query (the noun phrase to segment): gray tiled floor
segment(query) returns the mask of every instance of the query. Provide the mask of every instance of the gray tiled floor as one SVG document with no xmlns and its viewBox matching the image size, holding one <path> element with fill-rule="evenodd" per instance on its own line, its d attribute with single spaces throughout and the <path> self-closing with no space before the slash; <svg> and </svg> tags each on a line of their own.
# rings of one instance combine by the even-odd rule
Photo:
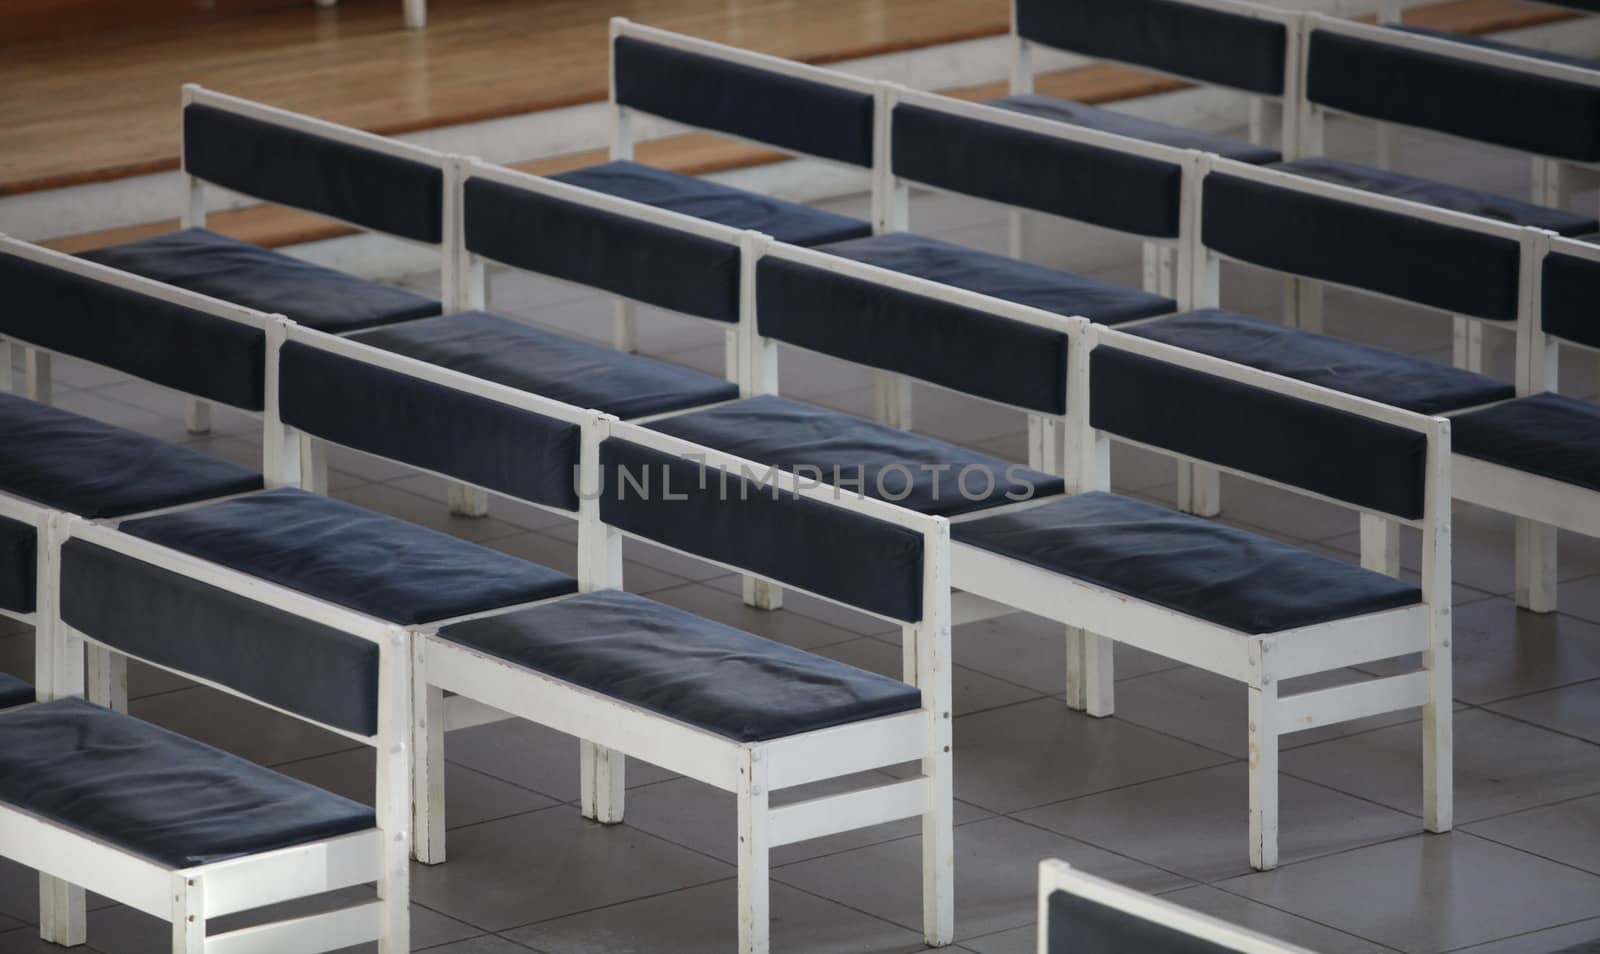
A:
<svg viewBox="0 0 1600 954">
<path fill-rule="evenodd" d="M 1137 651 L 1118 650 L 1118 718 L 1100 721 L 1067 712 L 1061 700 L 1064 651 L 1061 628 L 1023 615 L 960 627 L 956 630 L 958 945 L 969 954 L 1018 954 L 1033 950 L 1034 862 L 1055 855 L 1130 885 L 1327 952 L 1407 951 L 1536 954 L 1600 934 L 1600 541 L 1562 538 L 1561 613 L 1544 619 L 1514 610 L 1510 522 L 1472 507 L 1458 507 L 1456 526 L 1457 833 L 1421 835 L 1417 721 L 1407 712 L 1285 740 L 1281 869 L 1252 875 L 1245 862 L 1244 694 L 1236 685 Z M 450 862 L 414 872 L 415 945 L 442 954 L 701 952 L 731 949 L 734 930 L 730 798 L 637 761 L 630 766 L 630 825 L 602 829 L 578 817 L 576 743 L 535 727 L 501 724 L 450 736 Z M 777 952 L 895 952 L 919 950 L 918 836 L 903 823 L 778 851 L 773 900 Z M 134 671 L 134 712 L 357 798 L 370 796 L 369 754 L 343 741 L 162 674 Z M 875 621 L 797 596 L 775 615 L 743 608 L 734 576 L 654 548 L 630 545 L 626 573 L 631 589 L 867 668 L 892 673 L 899 667 L 897 635 Z M 336 495 L 563 568 L 572 567 L 573 528 L 558 517 L 499 504 L 487 521 L 447 517 L 441 481 L 358 455 L 336 453 L 332 486 Z M 184 439 L 177 397 L 97 369 L 62 361 L 58 374 L 60 404 L 176 440 Z M 1353 559 L 1355 519 L 1335 508 L 1230 481 L 1225 519 Z M 1328 296 L 1330 332 L 1420 354 L 1447 354 L 1450 330 L 1444 317 L 1343 292 Z M 496 308 L 605 342 L 610 310 L 604 298 L 532 276 L 494 275 Z M 970 401 L 920 392 L 916 411 L 929 432 L 1014 458 L 1023 450 L 1023 421 Z M 1055 223 L 1033 225 L 1037 259 L 1128 282 L 1137 276 L 1137 243 Z M 1432 142 L 1407 142 L 1405 168 L 1513 192 L 1525 182 L 1525 163 Z M 815 355 L 783 354 L 784 393 L 858 412 L 870 404 L 869 374 Z M 999 248 L 1003 212 L 954 197 L 918 197 L 912 225 L 952 240 Z M 721 364 L 721 329 L 649 312 L 640 325 L 645 352 L 711 371 Z M 0 862 L 0 954 L 37 951 L 33 878 Z M 95 901 L 91 948 L 111 954 L 159 949 L 163 932 L 153 919 Z M 1172 497 L 1173 467 L 1149 454 L 1118 449 L 1114 469 L 1118 488 L 1159 500 Z M 1276 317 L 1278 283 L 1257 273 L 1233 268 L 1224 275 L 1225 304 Z M 194 445 L 247 464 L 260 452 L 248 418 L 219 411 L 217 432 Z M 28 672 L 32 642 L 13 627 L 0 636 L 0 670 Z M 1598 366 L 1569 360 L 1564 378 L 1571 393 L 1589 396 Z M 1360 130 L 1339 129 L 1334 151 L 1356 157 L 1369 139 Z M 1491 368 L 1508 369 L 1510 340 L 1494 336 Z"/>
</svg>

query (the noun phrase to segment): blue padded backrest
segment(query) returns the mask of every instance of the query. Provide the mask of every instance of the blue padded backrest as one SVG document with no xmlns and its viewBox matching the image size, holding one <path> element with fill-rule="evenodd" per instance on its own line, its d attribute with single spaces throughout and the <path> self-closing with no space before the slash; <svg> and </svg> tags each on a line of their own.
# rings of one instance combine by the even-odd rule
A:
<svg viewBox="0 0 1600 954">
<path fill-rule="evenodd" d="M 1175 237 L 1178 233 L 1181 165 L 1160 161 L 912 105 L 898 105 L 892 115 L 892 165 L 895 174 L 915 182 L 1122 231 L 1154 237 Z"/>
<path fill-rule="evenodd" d="M 958 305 L 768 255 L 757 264 L 758 325 L 761 335 L 874 368 L 899 372 L 964 393 L 1047 413 L 1064 413 L 1067 335 Z"/>
<path fill-rule="evenodd" d="M 501 263 L 612 292 L 639 301 L 691 315 L 730 323 L 738 321 L 739 250 L 738 246 L 479 178 L 467 179 L 464 203 L 466 245 L 470 251 Z"/>
<path fill-rule="evenodd" d="M 1048 954 L 1188 954 L 1225 954 L 1234 950 L 1060 890 L 1052 893 L 1048 901 L 1049 920 Z"/>
<path fill-rule="evenodd" d="M 1465 315 L 1510 322 L 1517 318 L 1520 247 L 1516 241 L 1234 176 L 1212 172 L 1204 181 L 1202 241 L 1208 248 L 1248 263 L 1300 276 L 1334 282 Z"/>
<path fill-rule="evenodd" d="M 600 512 L 605 523 L 678 550 L 741 568 L 861 609 L 908 622 L 920 621 L 922 613 L 923 538 L 917 532 L 821 502 L 779 492 L 761 482 L 766 469 L 748 475 L 726 472 L 613 437 L 601 443 L 600 462 L 604 476 Z"/>
<path fill-rule="evenodd" d="M 723 132 L 793 151 L 870 168 L 873 162 L 872 133 L 874 99 L 871 95 L 815 81 L 677 49 L 625 35 L 613 43 L 614 91 L 618 104 L 699 128 Z"/>
<path fill-rule="evenodd" d="M 1023 38 L 1059 49 L 1142 66 L 1209 83 L 1267 95 L 1281 95 L 1284 89 L 1287 31 L 1283 24 L 1243 15 L 1205 8 L 1177 0 L 1016 0 L 1016 29 Z"/>
<path fill-rule="evenodd" d="M 1348 113 L 1418 127 L 1534 153 L 1585 162 L 1600 161 L 1600 87 L 1590 87 L 1316 29 L 1310 35 L 1307 94 L 1312 102 Z"/>
<path fill-rule="evenodd" d="M 1313 492 L 1365 508 L 1413 520 L 1423 516 L 1427 440 L 1425 434 L 1102 344 L 1091 353 L 1090 421 L 1094 428 L 1134 441 Z"/>
<path fill-rule="evenodd" d="M 1600 347 L 1600 262 L 1552 252 L 1543 262 L 1542 327 L 1546 332 L 1571 341 L 1593 347 Z"/>
<path fill-rule="evenodd" d="M 66 623 L 100 642 L 134 656 L 224 685 L 255 699 L 327 725 L 370 736 L 377 730 L 377 644 L 79 539 L 64 544 L 61 563 L 62 616 Z"/>
<path fill-rule="evenodd" d="M 286 424 L 338 444 L 433 471 L 524 500 L 573 511 L 577 508 L 575 476 L 579 450 L 579 426 L 292 341 L 281 352 L 281 416 Z"/>
<path fill-rule="evenodd" d="M 183 109 L 183 164 L 186 171 L 204 180 L 255 197 L 341 219 L 369 229 L 436 245 L 442 241 L 443 178 L 441 168 L 205 105 L 192 104 Z"/>
<path fill-rule="evenodd" d="M 189 394 L 247 410 L 261 410 L 264 405 L 265 334 L 260 329 L 26 259 L 0 252 L 0 286 L 5 292 L 0 308 L 0 333 L 54 351 L 104 365 Z"/>
</svg>

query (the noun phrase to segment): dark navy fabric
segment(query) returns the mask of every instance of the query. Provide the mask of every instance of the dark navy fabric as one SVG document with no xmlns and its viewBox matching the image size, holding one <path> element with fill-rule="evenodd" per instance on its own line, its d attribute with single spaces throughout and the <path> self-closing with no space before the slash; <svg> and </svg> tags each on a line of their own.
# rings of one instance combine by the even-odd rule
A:
<svg viewBox="0 0 1600 954">
<path fill-rule="evenodd" d="M 871 234 L 871 223 L 713 182 L 698 177 L 676 173 L 629 161 L 615 161 L 551 176 L 559 181 L 736 228 L 757 230 L 782 243 L 808 246 Z"/>
<path fill-rule="evenodd" d="M 1177 306 L 1174 299 L 910 233 L 894 232 L 820 247 L 820 251 L 1063 315 L 1085 317 L 1101 323 L 1110 324 L 1174 312 Z"/>
<path fill-rule="evenodd" d="M 567 600 L 445 627 L 442 637 L 609 697 L 740 742 L 763 741 L 917 709 L 921 704 L 921 691 L 902 682 L 779 643 L 619 590 L 602 590 Z"/>
<path fill-rule="evenodd" d="M 1206 309 L 1129 327 L 1129 333 L 1420 413 L 1431 414 L 1508 399 L 1514 395 L 1514 387 L 1489 377 L 1428 360 L 1310 332 L 1220 309 Z"/>
<path fill-rule="evenodd" d="M 1270 95 L 1280 95 L 1284 89 L 1287 31 L 1282 24 L 1175 0 L 1016 0 L 1016 31 L 1026 39 L 1081 54 L 1148 67 L 1209 83 Z"/>
<path fill-rule="evenodd" d="M 1049 898 L 1048 954 L 1125 954 L 1136 951 L 1146 954 L 1231 954 L 1238 949 L 1215 944 L 1151 920 L 1132 915 L 1058 889 Z"/>
<path fill-rule="evenodd" d="M 1388 24 L 1389 28 L 1403 32 L 1438 38 L 1541 60 L 1593 70 L 1600 69 L 1600 59 L 1511 44 L 1472 34 L 1464 34 L 1412 25 Z M 1584 4 L 1572 3 L 1563 3 L 1558 0 L 1541 0 L 1541 2 L 1583 8 Z M 1586 8 L 1600 12 L 1600 3 L 1591 3 Z"/>
<path fill-rule="evenodd" d="M 33 702 L 35 698 L 35 693 L 33 687 L 27 683 L 17 678 L 0 672 L 0 709 L 2 709 Z"/>
<path fill-rule="evenodd" d="M 1250 635 L 1273 633 L 1420 603 L 1422 596 L 1419 588 L 1388 576 L 1205 519 L 1113 494 L 1095 492 L 1057 500 L 1035 507 L 952 525 L 952 539 Z"/>
<path fill-rule="evenodd" d="M 928 437 L 889 427 L 861 418 L 773 396 L 760 396 L 651 423 L 652 428 L 759 463 L 814 476 L 817 480 L 924 513 L 948 516 L 1064 492 L 1062 479 Z"/>
<path fill-rule="evenodd" d="M 1559 254 L 1549 254 L 1543 264 L 1542 309 L 1541 321 L 1544 331 L 1564 339 L 1600 348 L 1600 262 Z"/>
<path fill-rule="evenodd" d="M 339 334 L 358 329 L 438 314 L 441 309 L 437 301 L 391 286 L 369 281 L 196 227 L 89 252 L 82 257 L 107 265 L 261 311 L 280 314 L 313 329 Z"/>
<path fill-rule="evenodd" d="M 1427 440 L 1425 434 L 1104 345 L 1091 352 L 1091 426 L 1150 446 L 1244 472 L 1399 517 L 1414 519 L 1423 516 Z"/>
<path fill-rule="evenodd" d="M 738 385 L 703 373 L 561 335 L 484 312 L 465 312 L 362 333 L 354 337 L 364 343 L 582 408 L 592 408 L 627 419 L 664 413 L 738 398 Z"/>
<path fill-rule="evenodd" d="M 1275 168 L 1311 178 L 1393 197 L 1518 225 L 1544 229 L 1568 236 L 1584 235 L 1600 229 L 1600 219 L 1508 198 L 1490 193 L 1348 162 L 1324 158 L 1309 158 L 1277 164 Z"/>
<path fill-rule="evenodd" d="M 284 423 L 329 441 L 448 476 L 523 500 L 573 511 L 577 509 L 575 476 L 580 444 L 579 426 L 296 342 L 285 343 L 280 356 L 281 414 Z"/>
<path fill-rule="evenodd" d="M 109 518 L 260 489 L 263 483 L 260 474 L 188 448 L 4 393 L 0 396 L 0 490 L 57 509 L 92 519 Z"/>
<path fill-rule="evenodd" d="M 62 618 L 74 628 L 103 643 L 138 658 L 235 689 L 249 697 L 328 725 L 371 737 L 377 730 L 379 650 L 374 642 L 308 620 L 122 554 L 74 538 L 64 545 L 62 556 Z"/>
<path fill-rule="evenodd" d="M 1171 125 L 1081 103 L 1038 94 L 1020 94 L 989 101 L 989 105 L 1027 114 L 1182 149 L 1195 149 L 1238 161 L 1254 164 L 1278 162 L 1282 157 L 1278 151 L 1242 140 L 1179 126 Z"/>
<path fill-rule="evenodd" d="M 439 166 L 411 160 L 205 105 L 193 104 L 184 108 L 183 169 L 199 178 L 254 197 L 327 215 L 378 231 L 436 245 L 442 238 L 443 175 Z"/>
<path fill-rule="evenodd" d="M 724 132 L 790 150 L 865 167 L 873 165 L 873 96 L 819 82 L 673 48 L 633 37 L 618 37 L 613 44 L 613 90 L 618 104 L 696 127 Z"/>
<path fill-rule="evenodd" d="M 0 518 L 0 608 L 18 613 L 30 613 L 35 609 L 36 601 L 37 534 L 35 526 L 7 518 Z"/>
<path fill-rule="evenodd" d="M 1452 418 L 1452 447 L 1457 453 L 1595 490 L 1600 490 L 1600 406 L 1552 393 L 1544 392 Z"/>
<path fill-rule="evenodd" d="M 1600 161 L 1600 89 L 1461 59 L 1404 49 L 1390 44 L 1313 29 L 1309 42 L 1308 97 L 1312 102 L 1344 112 L 1419 127 L 1538 154 L 1584 162 Z"/>
<path fill-rule="evenodd" d="M 74 698 L 0 712 L 0 801 L 174 870 L 320 841 L 374 828 L 373 809 L 143 721 Z"/>
<path fill-rule="evenodd" d="M 1009 206 L 1032 209 L 1099 226 L 1145 236 L 1170 238 L 1177 237 L 1182 166 L 1170 163 L 919 106 L 898 105 L 892 115 L 892 159 L 894 174 L 913 182 L 999 202 Z"/>
<path fill-rule="evenodd" d="M 763 336 L 871 367 L 899 372 L 965 393 L 1047 413 L 1064 413 L 1068 339 L 1065 334 L 818 268 L 768 256 L 759 261 L 756 272 L 758 327 Z"/>
<path fill-rule="evenodd" d="M 478 178 L 469 178 L 464 189 L 466 247 L 473 252 L 504 264 L 619 294 L 628 298 L 691 315 L 733 323 L 738 321 L 739 246 Z"/>
<path fill-rule="evenodd" d="M 600 498 L 602 519 L 609 525 L 687 553 L 733 566 L 874 613 L 912 623 L 922 619 L 924 538 L 912 530 L 854 513 L 834 505 L 780 492 L 759 473 L 747 474 L 723 471 L 614 438 L 602 442 L 600 457 L 605 479 Z"/>
<path fill-rule="evenodd" d="M 1212 173 L 1204 179 L 1202 240 L 1207 247 L 1231 258 L 1290 274 L 1352 286 L 1460 314 L 1501 321 L 1516 320 L 1521 249 L 1515 241 L 1224 174 Z"/>
<path fill-rule="evenodd" d="M 395 623 L 407 625 L 443 619 L 573 592 L 577 582 L 566 575 L 445 534 L 336 500 L 291 489 L 282 489 L 184 511 L 122 523 L 123 531 L 278 584 Z"/>
<path fill-rule="evenodd" d="M 0 287 L 5 287 L 5 301 L 0 306 L 0 333 L 27 343 L 110 367 L 176 390 L 248 410 L 261 410 L 264 404 L 265 334 L 259 329 L 19 257 L 0 253 Z"/>
</svg>

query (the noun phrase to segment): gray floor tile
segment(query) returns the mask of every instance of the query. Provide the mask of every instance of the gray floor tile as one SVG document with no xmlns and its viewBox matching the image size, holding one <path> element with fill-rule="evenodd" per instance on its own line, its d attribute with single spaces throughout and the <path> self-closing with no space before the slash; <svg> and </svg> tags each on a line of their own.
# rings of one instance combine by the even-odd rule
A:
<svg viewBox="0 0 1600 954">
<path fill-rule="evenodd" d="M 1492 711 L 1600 744 L 1600 680 L 1592 680 L 1555 689 L 1510 699 L 1487 706 Z"/>
<path fill-rule="evenodd" d="M 443 945 L 426 948 L 431 954 L 527 954 L 528 948 L 495 935 L 481 935 L 481 936 Z"/>
<path fill-rule="evenodd" d="M 197 686 L 132 701 L 129 706 L 132 715 L 261 764 L 272 766 L 357 748 L 359 744 L 286 715 L 277 713 L 242 699 L 205 687 Z"/>
<path fill-rule="evenodd" d="M 1023 926 L 967 940 L 965 945 L 977 954 L 1037 954 L 1037 935 L 1038 927 L 1035 922 Z"/>
<path fill-rule="evenodd" d="M 1384 954 L 1392 949 L 1370 941 L 1209 886 L 1196 886 L 1161 895 L 1164 899 L 1258 932 L 1281 941 L 1298 945 L 1319 954 Z"/>
<path fill-rule="evenodd" d="M 447 760 L 562 802 L 574 802 L 579 796 L 579 744 L 576 738 L 521 720 L 510 720 L 451 732 L 446 735 L 445 750 Z M 646 785 L 674 777 L 671 773 L 637 759 L 630 759 L 626 771 L 629 786 Z"/>
<path fill-rule="evenodd" d="M 1060 624 L 1033 615 L 1019 613 L 964 625 L 954 628 L 952 652 L 957 663 L 977 671 L 1042 693 L 1061 694 L 1065 692 L 1065 628 Z M 1181 665 L 1177 662 L 1125 645 L 1116 645 L 1115 650 L 1115 673 L 1118 679 L 1129 679 Z"/>
<path fill-rule="evenodd" d="M 1560 926 L 1487 943 L 1458 949 L 1459 954 L 1547 954 L 1600 938 L 1600 918 L 1579 921 Z"/>
<path fill-rule="evenodd" d="M 997 679 L 958 665 L 952 668 L 952 684 L 955 703 L 954 712 L 958 716 L 1011 704 L 1040 696 L 1038 692 Z M 817 653 L 864 669 L 901 679 L 903 669 L 901 649 L 885 640 L 864 637 L 853 641 L 822 648 Z"/>
<path fill-rule="evenodd" d="M 446 783 L 448 828 L 455 828 L 558 805 L 558 801 L 447 760 Z M 364 748 L 343 752 L 281 766 L 280 771 L 346 797 L 372 804 L 376 756 L 370 748 Z"/>
<path fill-rule="evenodd" d="M 1595 873 L 1600 874 L 1600 796 L 1591 796 L 1501 816 L 1465 826 L 1465 830 L 1494 841 Z"/>
<path fill-rule="evenodd" d="M 64 949 L 56 945 L 45 943 L 39 939 L 37 927 L 29 926 L 0 933 L 0 954 L 60 954 Z M 90 945 L 72 949 L 87 954 L 102 954 L 101 950 Z"/>
</svg>

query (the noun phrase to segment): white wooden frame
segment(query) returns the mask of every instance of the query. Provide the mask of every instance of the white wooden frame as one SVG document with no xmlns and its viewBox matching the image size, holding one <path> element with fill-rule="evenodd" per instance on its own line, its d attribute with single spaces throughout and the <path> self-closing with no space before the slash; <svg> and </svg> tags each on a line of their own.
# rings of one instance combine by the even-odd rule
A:
<svg viewBox="0 0 1600 954">
<path fill-rule="evenodd" d="M 1314 954 L 1310 951 L 1171 902 L 1074 869 L 1064 861 L 1049 859 L 1039 865 L 1038 954 L 1068 954 L 1050 949 L 1050 897 L 1057 892 L 1063 892 L 1129 917 L 1143 920 L 1241 954 Z"/>
<path fill-rule="evenodd" d="M 41 937 L 54 943 L 77 944 L 85 941 L 84 890 L 91 890 L 171 923 L 174 954 L 238 954 L 263 950 L 327 951 L 376 939 L 385 954 L 409 951 L 408 731 L 410 720 L 410 651 L 404 629 L 74 517 L 51 513 L 44 538 L 50 554 L 40 572 L 50 572 L 49 602 L 40 605 L 51 621 L 41 639 L 51 650 L 41 657 L 38 697 L 43 701 L 84 693 L 83 670 L 75 660 L 83 647 L 101 645 L 92 637 L 59 620 L 60 548 L 73 537 L 378 644 L 378 730 L 370 738 L 271 707 L 377 749 L 376 826 L 370 830 L 174 871 L 15 807 L 0 805 L 0 855 L 41 871 Z M 314 915 L 293 918 L 207 936 L 208 919 L 375 881 L 378 899 Z M 201 678 L 201 682 L 244 699 L 250 696 Z"/>
<path fill-rule="evenodd" d="M 952 553 L 957 584 L 980 597 L 1046 617 L 1091 635 L 1068 640 L 1069 697 L 1081 698 L 1091 716 L 1113 712 L 1112 642 L 1123 642 L 1246 684 L 1250 715 L 1250 861 L 1257 870 L 1274 868 L 1278 854 L 1278 738 L 1283 735 L 1389 711 L 1424 706 L 1424 823 L 1431 832 L 1452 828 L 1450 600 L 1450 488 L 1449 421 L 1412 413 L 1096 325 L 1087 328 L 1087 346 L 1075 350 L 1069 373 L 1068 453 L 1074 493 L 1109 489 L 1109 436 L 1089 425 L 1089 352 L 1103 341 L 1128 352 L 1418 432 L 1427 438 L 1425 513 L 1420 520 L 1385 513 L 1372 516 L 1420 528 L 1423 534 L 1422 603 L 1267 635 L 1242 633 L 973 546 L 957 543 Z M 1280 680 L 1421 652 L 1421 668 L 1405 674 L 1280 697 Z"/>
</svg>

